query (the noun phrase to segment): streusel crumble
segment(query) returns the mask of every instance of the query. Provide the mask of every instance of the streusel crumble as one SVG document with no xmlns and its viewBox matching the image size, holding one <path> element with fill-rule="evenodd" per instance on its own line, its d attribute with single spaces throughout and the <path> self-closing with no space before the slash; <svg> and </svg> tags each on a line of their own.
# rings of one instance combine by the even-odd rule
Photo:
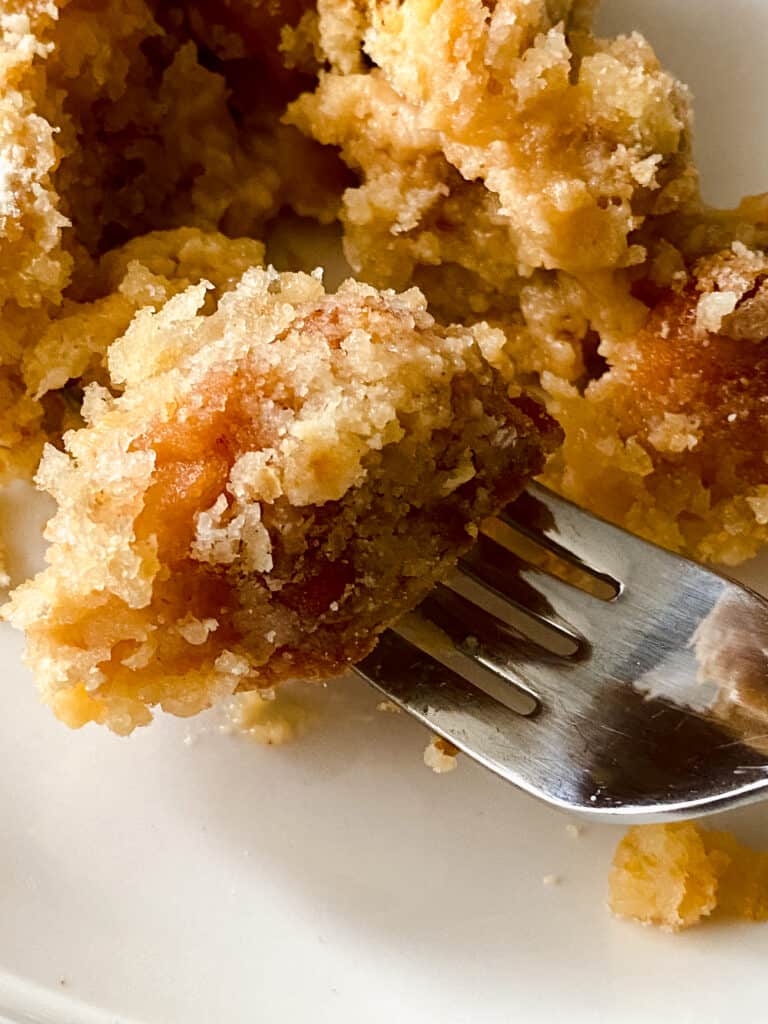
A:
<svg viewBox="0 0 768 1024">
<path fill-rule="evenodd" d="M 27 633 L 27 654 L 45 699 L 70 726 L 99 720 L 122 734 L 150 720 L 152 705 L 189 716 L 237 689 L 267 688 L 288 677 L 321 678 L 339 673 L 371 649 L 381 629 L 418 602 L 472 542 L 479 522 L 514 497 L 560 439 L 559 429 L 538 404 L 509 382 L 501 332 L 483 326 L 442 328 L 431 318 L 417 289 L 400 295 L 350 281 L 329 296 L 317 277 L 252 269 L 205 315 L 206 283 L 191 286 L 168 300 L 159 312 L 144 308 L 108 352 L 110 381 L 123 392 L 117 399 L 98 383 L 87 388 L 83 410 L 90 426 L 65 434 L 65 453 L 49 445 L 37 476 L 60 506 L 47 531 L 49 569 L 14 592 L 8 616 Z"/>
<path fill-rule="evenodd" d="M 0 342 L 0 475 L 32 474 L 45 441 L 50 442 L 37 478 L 59 499 L 48 574 L 17 593 L 10 614 L 24 629 L 44 695 L 74 725 L 95 717 L 126 732 L 159 704 L 187 714 L 236 687 L 267 684 L 288 674 L 328 674 L 369 650 L 378 630 L 418 598 L 468 539 L 467 529 L 538 471 L 559 491 L 648 537 L 706 560 L 738 562 L 768 540 L 768 463 L 763 455 L 768 391 L 768 202 L 758 196 L 730 214 L 705 209 L 690 144 L 690 96 L 637 33 L 604 40 L 592 33 L 590 0 L 185 0 L 0 0 Z M 326 223 L 338 219 L 354 273 L 377 289 L 421 289 L 401 297 L 349 283 L 335 300 L 312 277 L 277 278 L 260 269 L 269 226 L 283 209 Z M 561 423 L 565 442 L 545 466 L 558 435 L 537 402 Z M 269 431 L 306 431 L 289 451 Z M 377 386 L 390 394 L 388 414 L 370 396 Z M 254 384 L 252 364 L 273 369 Z M 363 433 L 348 432 L 353 409 Z"/>
<path fill-rule="evenodd" d="M 610 877 L 610 907 L 617 915 L 659 926 L 668 931 L 677 931 L 699 923 L 710 915 L 759 921 L 768 920 L 768 854 L 753 850 L 741 844 L 728 832 L 702 829 L 692 821 L 672 824 L 642 826 L 630 829 L 617 848 Z"/>
<path fill-rule="evenodd" d="M 288 119 L 318 141 L 335 144 L 361 181 L 344 192 L 341 211 L 347 257 L 359 275 L 379 285 L 420 284 L 436 314 L 448 321 L 490 320 L 506 331 L 510 355 L 565 428 L 566 444 L 547 470 L 546 481 L 564 494 L 640 534 L 699 558 L 733 564 L 752 555 L 767 538 L 765 508 L 768 467 L 760 452 L 768 382 L 760 345 L 768 334 L 768 311 L 765 295 L 768 205 L 762 198 L 746 201 L 734 215 L 704 209 L 690 150 L 690 100 L 686 89 L 661 67 L 647 42 L 637 34 L 602 40 L 590 33 L 590 4 L 575 2 L 504 2 L 488 5 L 479 0 L 375 0 L 340 25 L 338 5 L 319 4 L 314 29 L 320 68 L 318 86 L 289 106 Z"/>
</svg>

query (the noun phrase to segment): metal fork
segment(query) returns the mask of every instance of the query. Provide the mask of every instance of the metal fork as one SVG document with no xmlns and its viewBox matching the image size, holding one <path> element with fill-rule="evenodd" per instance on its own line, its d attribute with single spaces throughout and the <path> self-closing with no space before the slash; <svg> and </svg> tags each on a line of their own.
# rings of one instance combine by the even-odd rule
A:
<svg viewBox="0 0 768 1024">
<path fill-rule="evenodd" d="M 356 671 L 389 699 L 486 768 L 549 804 L 596 818 L 645 822 L 704 815 L 768 796 L 768 602 L 737 583 L 638 538 L 583 511 L 539 485 L 533 485 L 496 520 L 492 521 L 451 578 L 384 636 Z M 518 556 L 498 538 L 511 529 L 534 543 L 581 579 L 571 582 Z M 575 584 L 589 579 L 588 593 Z"/>
</svg>

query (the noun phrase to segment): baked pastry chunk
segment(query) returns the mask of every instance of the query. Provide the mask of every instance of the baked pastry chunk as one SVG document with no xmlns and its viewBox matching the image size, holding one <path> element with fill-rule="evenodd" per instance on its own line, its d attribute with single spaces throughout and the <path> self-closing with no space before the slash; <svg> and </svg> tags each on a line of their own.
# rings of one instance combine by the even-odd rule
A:
<svg viewBox="0 0 768 1024">
<path fill-rule="evenodd" d="M 765 459 L 768 313 L 768 202 L 748 199 L 734 215 L 704 209 L 690 150 L 690 102 L 686 89 L 661 67 L 650 46 L 637 34 L 602 40 L 590 30 L 590 4 L 560 0 L 402 0 L 371 0 L 363 4 L 318 3 L 315 31 L 322 60 L 318 86 L 290 105 L 287 118 L 318 141 L 336 144 L 361 180 L 344 192 L 341 215 L 347 255 L 356 272 L 380 287 L 418 283 L 436 316 L 447 321 L 489 320 L 506 332 L 508 354 L 565 430 L 565 443 L 546 471 L 548 484 L 586 507 L 668 547 L 707 561 L 738 563 L 768 540 L 768 464 Z"/>
<path fill-rule="evenodd" d="M 329 677 L 368 653 L 380 631 L 419 600 L 471 542 L 479 522 L 514 497 L 559 441 L 560 431 L 539 405 L 511 382 L 503 334 L 484 325 L 443 328 L 433 321 L 418 290 L 399 295 L 349 281 L 331 296 L 316 276 L 250 269 L 209 314 L 203 308 L 209 284 L 201 282 L 172 297 L 158 312 L 145 307 L 107 354 L 112 383 L 123 391 L 117 398 L 95 383 L 83 402 L 89 426 L 65 435 L 66 452 L 48 446 L 37 477 L 60 506 L 48 528 L 50 567 L 14 593 L 8 615 L 27 635 L 27 655 L 45 700 L 70 726 L 96 720 L 123 734 L 150 720 L 153 704 L 180 715 L 190 715 L 237 689 L 269 687 L 286 677 Z"/>
<path fill-rule="evenodd" d="M 631 236 L 645 220 L 684 206 L 697 197 L 697 178 L 690 159 L 688 92 L 660 66 L 650 46 L 638 35 L 603 41 L 589 32 L 589 4 L 570 0 L 506 0 L 491 5 L 480 0 L 370 0 L 366 3 L 318 3 L 316 34 L 323 63 L 318 86 L 289 106 L 288 119 L 320 142 L 336 145 L 362 180 L 344 193 L 342 211 L 347 255 L 354 270 L 378 285 L 400 286 L 413 278 L 452 318 L 513 303 L 522 280 L 539 267 L 582 274 L 641 263 L 645 251 Z"/>
<path fill-rule="evenodd" d="M 659 926 L 668 931 L 677 931 L 699 923 L 711 914 L 756 921 L 768 920 L 768 854 L 751 849 L 739 843 L 730 832 L 702 830 L 694 821 L 631 827 L 617 847 L 610 876 L 610 907 L 617 915 Z"/>
<path fill-rule="evenodd" d="M 665 258 L 672 262 L 662 271 L 651 264 L 623 297 L 614 290 L 599 312 L 583 290 L 585 311 L 600 328 L 599 349 L 577 379 L 555 381 L 549 376 L 549 409 L 566 430 L 566 445 L 548 472 L 548 482 L 572 499 L 669 548 L 686 552 L 701 560 L 735 564 L 754 554 L 768 539 L 768 467 L 765 444 L 768 428 L 768 257 L 762 249 L 734 240 L 729 246 L 686 262 L 681 252 L 665 244 Z"/>
<path fill-rule="evenodd" d="M 307 79 L 288 80 L 277 47 L 281 24 L 301 17 L 302 4 L 243 4 L 251 13 L 250 39 L 263 41 L 247 53 L 235 48 L 237 24 L 206 23 L 198 8 L 215 7 L 225 22 L 235 16 L 229 4 L 182 5 L 141 0 L 0 0 L 0 263 L 0 480 L 32 471 L 46 436 L 55 438 L 65 423 L 59 397 L 43 390 L 24 364 L 43 333 L 58 337 L 55 369 L 71 361 L 77 370 L 77 347 L 90 332 L 113 341 L 127 325 L 107 337 L 118 318 L 72 308 L 105 298 L 98 260 L 149 233 L 180 228 L 254 239 L 261 236 L 266 221 L 285 205 L 325 221 L 334 218 L 337 202 L 334 155 L 278 121 L 286 101 Z M 76 385 L 94 379 L 90 372 L 72 374 Z M 209 29 L 211 49 L 194 35 Z M 74 391 L 67 396 L 65 410 L 78 405 Z"/>
</svg>

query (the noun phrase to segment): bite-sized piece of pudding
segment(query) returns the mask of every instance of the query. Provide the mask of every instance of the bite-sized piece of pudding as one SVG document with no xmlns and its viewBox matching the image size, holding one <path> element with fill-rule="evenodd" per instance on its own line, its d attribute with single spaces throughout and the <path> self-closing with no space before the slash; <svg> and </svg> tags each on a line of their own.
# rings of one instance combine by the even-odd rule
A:
<svg viewBox="0 0 768 1024">
<path fill-rule="evenodd" d="M 549 482 L 576 501 L 653 540 L 702 560 L 734 564 L 754 554 L 768 539 L 768 463 L 764 452 L 768 425 L 768 254 L 738 241 L 720 251 L 702 256 L 687 267 L 676 252 L 677 270 L 658 286 L 646 277 L 633 285 L 644 315 L 636 326 L 619 318 L 603 332 L 594 380 L 580 386 L 561 385 L 548 405 L 565 429 L 567 442 L 550 470 Z"/>
<path fill-rule="evenodd" d="M 331 296 L 315 276 L 252 269 L 206 313 L 204 281 L 171 298 L 158 312 L 144 308 L 107 354 L 111 377 L 121 396 L 93 384 L 83 405 L 89 426 L 65 435 L 66 452 L 48 447 L 37 477 L 60 506 L 48 527 L 49 567 L 13 595 L 8 616 L 27 633 L 27 655 L 45 701 L 71 726 L 100 721 L 121 734 L 150 721 L 154 704 L 178 715 L 191 715 L 234 691 L 270 687 L 286 677 L 322 678 L 336 674 L 371 650 L 381 630 L 420 600 L 471 543 L 479 522 L 515 496 L 561 439 L 559 430 L 540 405 L 512 383 L 502 334 L 482 324 L 471 328 L 437 326 L 417 289 L 399 295 L 349 281 Z"/>
</svg>

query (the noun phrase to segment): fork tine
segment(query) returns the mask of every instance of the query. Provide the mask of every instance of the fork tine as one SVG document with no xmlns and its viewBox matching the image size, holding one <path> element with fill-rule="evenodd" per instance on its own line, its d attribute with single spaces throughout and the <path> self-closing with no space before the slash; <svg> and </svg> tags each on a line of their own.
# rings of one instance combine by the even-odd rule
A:
<svg viewBox="0 0 768 1024">
<path fill-rule="evenodd" d="M 564 657 L 572 657 L 579 653 L 584 643 L 583 638 L 576 632 L 528 610 L 486 583 L 479 575 L 465 567 L 459 567 L 444 581 L 443 586 L 489 614 L 512 630 L 516 636 L 521 635 L 546 650 Z"/>
<path fill-rule="evenodd" d="M 452 646 L 473 662 L 503 681 L 502 692 L 516 689 L 552 706 L 561 704 L 564 696 L 568 696 L 569 703 L 587 701 L 596 687 L 588 656 L 584 659 L 563 658 L 509 627 L 466 598 L 443 586 L 438 586 L 410 617 L 411 621 L 422 624 L 405 637 L 425 652 L 460 672 L 462 667 L 444 656 L 444 648 Z M 486 680 L 479 678 L 476 683 L 496 697 L 499 691 L 495 686 L 487 687 Z M 440 641 L 435 645 L 429 639 L 429 629 L 437 630 Z M 583 653 L 588 655 L 588 645 Z"/>
<path fill-rule="evenodd" d="M 501 520 L 550 551 L 590 573 L 615 585 L 618 592 L 632 560 L 648 558 L 649 544 L 621 529 L 584 511 L 541 485 L 529 484 L 526 491 L 499 515 Z"/>
<path fill-rule="evenodd" d="M 609 604 L 525 561 L 482 533 L 475 546 L 460 560 L 459 568 L 473 577 L 480 584 L 499 596 L 500 605 L 509 602 L 532 617 L 551 626 L 577 642 L 588 635 L 590 629 L 600 628 L 604 623 Z"/>
<path fill-rule="evenodd" d="M 505 706 L 482 691 L 468 685 L 464 678 L 423 653 L 412 643 L 390 630 L 381 636 L 376 649 L 353 669 L 356 673 L 434 732 L 448 740 L 481 764 L 526 790 L 533 791 L 522 769 L 526 756 L 541 757 L 539 749 L 544 738 L 530 720 Z"/>
<path fill-rule="evenodd" d="M 623 688 L 608 688 L 600 699 L 600 706 L 568 714 L 543 712 L 532 720 L 505 707 L 389 630 L 383 634 L 375 650 L 354 668 L 354 672 L 434 732 L 448 740 L 474 760 L 530 794 L 545 799 L 549 804 L 598 818 L 628 821 L 672 820 L 715 811 L 756 798 L 768 784 L 765 764 L 760 752 L 729 741 L 717 724 Z M 722 785 L 712 785 L 695 753 L 706 750 L 716 756 L 715 781 L 720 777 Z M 639 725 L 641 741 L 626 751 L 627 742 Z"/>
<path fill-rule="evenodd" d="M 442 614 L 435 601 L 430 608 L 409 613 L 394 627 L 394 632 L 422 652 L 424 656 L 439 663 L 464 681 L 468 688 L 477 688 L 491 698 L 522 716 L 532 715 L 539 710 L 539 700 L 522 681 L 520 673 L 490 656 L 476 637 L 456 631 L 454 624 Z"/>
</svg>

